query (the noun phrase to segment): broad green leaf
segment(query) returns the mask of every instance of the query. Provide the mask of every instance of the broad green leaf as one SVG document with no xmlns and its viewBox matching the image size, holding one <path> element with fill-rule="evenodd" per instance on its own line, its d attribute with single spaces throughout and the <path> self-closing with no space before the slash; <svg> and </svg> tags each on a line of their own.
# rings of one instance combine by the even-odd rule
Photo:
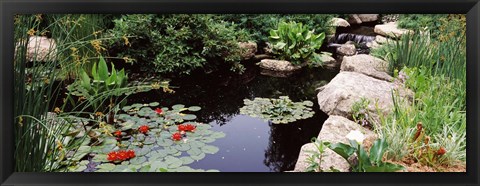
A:
<svg viewBox="0 0 480 186">
<path fill-rule="evenodd" d="M 377 165 L 382 162 L 383 155 L 386 150 L 388 146 L 388 145 L 385 139 L 383 138 L 379 139 L 378 139 L 375 141 L 370 149 L 370 161 L 375 164 Z"/>
<path fill-rule="evenodd" d="M 103 57 L 101 55 L 99 60 L 98 67 L 98 72 L 97 72 L 100 79 L 100 80 L 105 81 L 107 80 L 108 76 L 108 68 L 106 63 Z"/>
<path fill-rule="evenodd" d="M 329 148 L 335 152 L 339 155 L 343 157 L 344 159 L 348 161 L 348 158 L 355 153 L 355 148 L 352 147 L 346 144 L 342 143 L 336 143 L 332 144 L 328 142 L 325 142 L 324 145 L 325 145 Z"/>
<path fill-rule="evenodd" d="M 219 148 L 211 145 L 208 145 L 204 146 L 201 148 L 204 153 L 210 154 L 214 154 L 218 152 L 219 150 Z"/>
</svg>

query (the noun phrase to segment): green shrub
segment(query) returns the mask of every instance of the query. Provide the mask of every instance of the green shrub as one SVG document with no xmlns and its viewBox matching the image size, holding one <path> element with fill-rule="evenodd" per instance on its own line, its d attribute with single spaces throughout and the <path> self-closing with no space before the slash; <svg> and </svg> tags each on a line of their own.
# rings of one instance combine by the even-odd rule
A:
<svg viewBox="0 0 480 186">
<path fill-rule="evenodd" d="M 224 14 L 226 15 L 221 15 L 222 19 L 228 22 L 234 23 L 238 28 L 246 30 L 259 45 L 263 47 L 266 41 L 267 43 L 270 30 L 277 28 L 278 24 L 281 22 L 287 22 L 292 21 L 299 22 L 303 23 L 306 28 L 310 30 L 314 30 L 318 33 L 334 34 L 335 28 L 330 26 L 330 22 L 332 18 L 337 16 L 337 14 Z"/>
<path fill-rule="evenodd" d="M 410 29 L 416 31 L 422 31 L 426 29 L 430 31 L 433 39 L 441 41 L 447 40 L 448 37 L 455 37 L 464 35 L 466 30 L 466 18 L 464 14 L 401 14 L 398 21 L 399 27 L 404 28 Z"/>
<path fill-rule="evenodd" d="M 279 56 L 280 59 L 289 61 L 296 65 L 301 64 L 305 62 L 320 61 L 320 54 L 314 52 L 320 48 L 322 44 L 325 37 L 325 33 L 315 34 L 313 30 L 309 30 L 301 23 L 291 22 L 287 23 L 282 21 L 278 26 L 278 30 L 271 30 L 270 32 L 269 41 L 272 45 L 272 50 L 274 54 Z"/>
<path fill-rule="evenodd" d="M 244 41 L 248 39 L 245 33 L 240 32 L 233 26 L 226 23 L 214 15 L 204 15 L 198 14 L 188 15 L 184 14 L 166 15 L 140 14 L 142 15 L 125 15 L 118 19 L 114 20 L 115 26 L 110 32 L 115 36 L 124 38 L 112 44 L 120 50 L 120 57 L 132 58 L 138 61 L 137 65 L 161 74 L 173 73 L 182 74 L 188 74 L 192 71 L 199 68 L 210 69 L 214 69 L 223 65 L 228 65 L 232 67 L 239 67 L 232 70 L 242 70 L 239 64 L 240 58 L 240 50 L 238 44 L 239 41 Z"/>
</svg>

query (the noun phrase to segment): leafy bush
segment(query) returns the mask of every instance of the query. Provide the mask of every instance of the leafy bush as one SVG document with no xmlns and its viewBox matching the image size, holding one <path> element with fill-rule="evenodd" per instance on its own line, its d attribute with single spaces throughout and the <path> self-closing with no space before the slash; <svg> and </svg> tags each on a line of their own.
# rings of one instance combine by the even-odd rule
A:
<svg viewBox="0 0 480 186">
<path fill-rule="evenodd" d="M 292 21 L 299 22 L 303 23 L 305 27 L 309 30 L 315 30 L 319 33 L 325 32 L 323 33 L 331 34 L 335 32 L 335 27 L 331 27 L 330 24 L 331 18 L 336 17 L 338 14 L 224 14 L 226 15 L 221 15 L 222 19 L 228 22 L 231 22 L 238 26 L 237 28 L 246 30 L 259 45 L 263 47 L 268 40 L 270 30 L 277 28 L 278 24 L 281 22 L 287 22 Z"/>
<path fill-rule="evenodd" d="M 323 43 L 325 37 L 325 33 L 315 34 L 313 30 L 309 31 L 302 23 L 291 22 L 287 23 L 282 21 L 278 26 L 278 30 L 271 30 L 270 33 L 269 40 L 272 45 L 272 49 L 273 53 L 279 56 L 281 60 L 286 60 L 291 62 L 295 65 L 299 65 L 305 62 L 317 61 L 321 61 L 320 54 L 314 52 L 320 48 Z"/>
<path fill-rule="evenodd" d="M 313 103 L 309 101 L 299 102 L 292 102 L 288 96 L 280 96 L 280 99 L 256 98 L 253 100 L 244 99 L 245 106 L 240 109 L 240 113 L 243 114 L 249 115 L 253 117 L 259 117 L 271 121 L 275 124 L 284 124 L 298 120 L 313 117 L 314 113 L 310 107 L 313 106 Z"/>
<path fill-rule="evenodd" d="M 220 66 L 225 66 L 238 67 L 231 70 L 241 70 L 240 59 L 240 49 L 237 42 L 248 40 L 247 35 L 236 30 L 234 26 L 228 24 L 214 15 L 204 15 L 198 14 L 188 15 L 184 14 L 166 15 L 140 14 L 142 15 L 125 15 L 118 19 L 114 20 L 115 26 L 111 31 L 112 35 L 124 38 L 112 44 L 120 51 L 120 57 L 132 58 L 136 60 L 140 66 L 147 70 L 152 70 L 155 72 L 163 74 L 188 74 L 192 71 L 199 68 L 210 69 L 214 69 Z M 229 62 L 225 64 L 222 62 Z"/>
<path fill-rule="evenodd" d="M 404 28 L 411 29 L 417 31 L 429 30 L 431 33 L 433 39 L 441 41 L 445 40 L 449 37 L 457 37 L 465 34 L 466 28 L 466 18 L 464 14 L 401 14 L 398 21 L 399 27 Z"/>
</svg>

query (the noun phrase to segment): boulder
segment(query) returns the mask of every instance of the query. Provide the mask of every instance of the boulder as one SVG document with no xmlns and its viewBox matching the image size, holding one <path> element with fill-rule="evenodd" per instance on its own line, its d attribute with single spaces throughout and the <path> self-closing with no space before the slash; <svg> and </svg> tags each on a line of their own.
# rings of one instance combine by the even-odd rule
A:
<svg viewBox="0 0 480 186">
<path fill-rule="evenodd" d="M 370 22 L 377 21 L 379 17 L 379 14 L 351 14 L 348 19 L 348 22 L 351 24 L 360 24 L 364 22 Z"/>
<path fill-rule="evenodd" d="M 257 44 L 254 42 L 239 42 L 239 46 L 241 50 L 241 56 L 242 60 L 247 60 L 255 56 L 256 50 L 257 52 Z"/>
<path fill-rule="evenodd" d="M 340 62 L 342 61 L 338 61 L 334 58 L 328 55 L 321 55 L 321 60 L 323 63 L 323 67 L 327 68 L 332 69 L 339 67 L 341 63 Z"/>
<path fill-rule="evenodd" d="M 378 42 L 374 41 L 366 43 L 366 46 L 371 49 L 375 49 L 381 46 Z"/>
<path fill-rule="evenodd" d="M 348 140 L 345 136 L 352 130 L 358 130 L 362 132 L 365 136 L 364 145 L 376 139 L 375 133 L 367 129 L 362 127 L 358 124 L 343 117 L 339 116 L 334 116 L 332 115 L 325 121 L 319 134 L 317 138 L 323 142 L 342 143 L 349 144 Z M 319 162 L 322 170 L 327 171 L 333 168 L 338 170 L 342 172 L 348 172 L 350 168 L 348 162 L 339 155 L 330 149 L 326 149 L 322 156 L 322 162 Z M 318 152 L 318 151 L 314 143 L 309 143 L 302 146 L 299 157 L 296 164 L 294 171 L 299 172 L 304 172 L 309 165 L 309 163 L 307 160 L 312 154 L 312 152 Z"/>
<path fill-rule="evenodd" d="M 57 45 L 54 39 L 48 38 L 44 36 L 31 36 L 28 41 L 26 52 L 26 60 L 29 61 L 39 61 L 43 62 L 50 61 L 54 61 L 57 55 Z M 18 46 L 20 44 L 17 44 L 17 48 Z"/>
<path fill-rule="evenodd" d="M 338 27 L 349 27 L 350 25 L 348 21 L 344 19 L 340 18 L 332 18 L 331 22 L 331 26 Z"/>
<path fill-rule="evenodd" d="M 262 68 L 268 70 L 274 71 L 287 72 L 299 70 L 303 67 L 298 65 L 293 65 L 291 62 L 282 60 L 267 59 L 263 59 L 257 64 Z"/>
<path fill-rule="evenodd" d="M 413 31 L 411 30 L 398 28 L 398 26 L 396 22 L 385 23 L 387 24 L 376 25 L 374 28 L 374 32 L 380 35 L 393 38 L 398 38 L 405 34 L 413 33 Z"/>
<path fill-rule="evenodd" d="M 374 119 L 378 118 L 376 104 L 377 103 L 379 111 L 384 114 L 387 114 L 391 112 L 393 108 L 392 90 L 404 88 L 397 86 L 393 83 L 377 79 L 358 72 L 342 71 L 334 77 L 328 84 L 319 88 L 319 92 L 317 95 L 319 106 L 322 111 L 329 115 L 339 115 L 347 118 L 351 118 L 352 112 L 352 106 L 357 102 L 363 98 L 370 100 L 370 103 L 367 108 L 372 114 L 370 118 Z M 409 91 L 400 91 L 400 96 L 402 97 Z"/>
<path fill-rule="evenodd" d="M 388 39 L 387 38 L 380 35 L 377 35 L 375 39 L 375 41 L 379 44 L 383 44 L 388 42 Z"/>
<path fill-rule="evenodd" d="M 351 56 L 356 54 L 356 49 L 355 45 L 351 42 L 347 42 L 336 49 L 337 53 L 338 54 L 344 56 Z"/>
<path fill-rule="evenodd" d="M 340 70 L 343 71 L 348 71 L 361 73 L 374 78 L 387 81 L 391 81 L 394 79 L 387 73 L 388 69 L 388 64 L 387 62 L 373 56 L 364 54 L 358 54 L 360 55 L 349 56 L 345 56 L 341 64 Z"/>
</svg>

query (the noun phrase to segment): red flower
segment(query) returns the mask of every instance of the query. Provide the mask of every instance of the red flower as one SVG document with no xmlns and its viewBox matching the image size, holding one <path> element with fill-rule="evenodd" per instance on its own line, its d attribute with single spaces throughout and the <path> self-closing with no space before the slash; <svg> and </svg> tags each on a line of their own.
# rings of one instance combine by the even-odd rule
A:
<svg viewBox="0 0 480 186">
<path fill-rule="evenodd" d="M 156 107 L 155 112 L 160 115 L 163 113 L 163 110 L 159 108 L 157 108 Z"/>
<path fill-rule="evenodd" d="M 139 132 L 145 134 L 149 131 L 149 127 L 147 125 L 143 125 L 139 127 L 138 130 Z"/>
<path fill-rule="evenodd" d="M 176 141 L 178 141 L 182 139 L 182 135 L 181 134 L 177 132 L 178 133 L 174 133 L 172 136 L 172 139 Z"/>
<path fill-rule="evenodd" d="M 197 128 L 195 126 L 191 124 L 187 124 L 185 127 L 186 131 L 194 132 L 193 131 Z"/>
<path fill-rule="evenodd" d="M 107 160 L 110 161 L 116 161 L 117 159 L 117 152 L 113 151 L 114 152 L 111 152 L 107 154 Z"/>
<path fill-rule="evenodd" d="M 178 130 L 181 131 L 185 131 L 186 129 L 185 125 L 178 125 Z"/>
<path fill-rule="evenodd" d="M 121 137 L 122 136 L 122 132 L 119 130 L 118 130 L 114 132 L 114 135 L 117 137 Z"/>
<path fill-rule="evenodd" d="M 133 150 L 129 150 L 128 149 L 127 154 L 129 158 L 134 158 L 136 156 L 134 151 Z"/>
<path fill-rule="evenodd" d="M 120 160 L 124 161 L 128 159 L 129 159 L 129 157 L 128 153 L 124 150 L 120 150 L 117 154 L 117 158 Z"/>
<path fill-rule="evenodd" d="M 440 156 L 445 154 L 447 152 L 444 147 L 440 147 L 437 152 L 437 155 L 441 155 Z"/>
</svg>

